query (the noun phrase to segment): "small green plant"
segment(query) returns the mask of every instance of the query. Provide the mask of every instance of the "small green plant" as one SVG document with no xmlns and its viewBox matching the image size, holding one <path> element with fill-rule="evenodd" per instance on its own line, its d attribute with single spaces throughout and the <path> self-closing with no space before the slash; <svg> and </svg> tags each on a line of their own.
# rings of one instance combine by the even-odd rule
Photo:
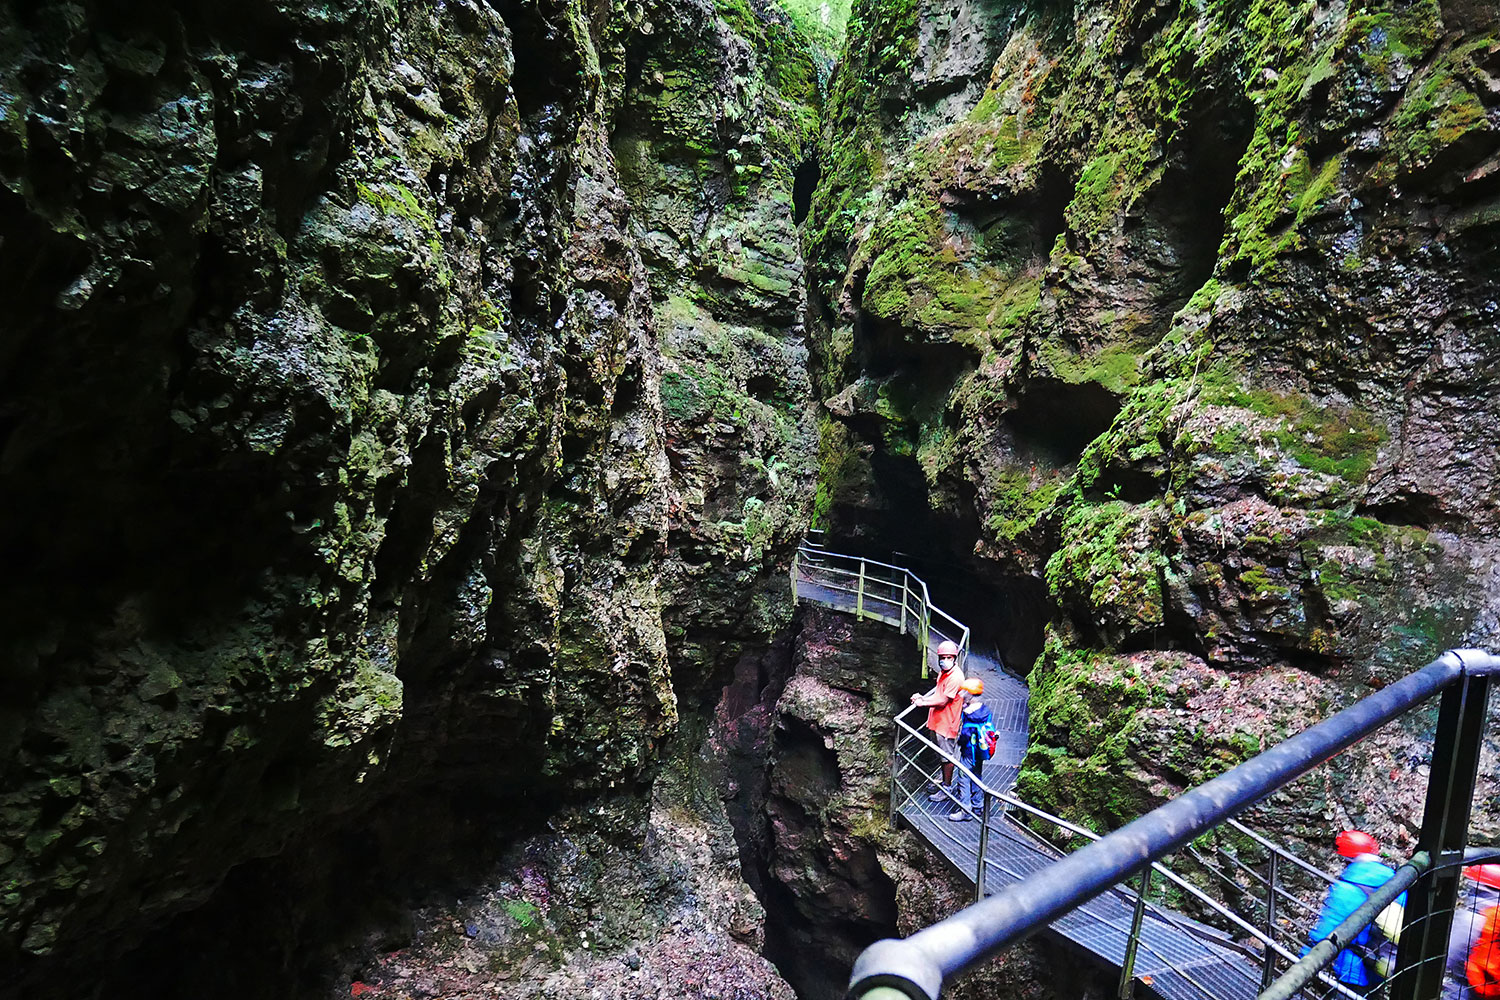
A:
<svg viewBox="0 0 1500 1000">
<path fill-rule="evenodd" d="M 534 927 L 539 922 L 540 912 L 536 906 L 528 901 L 517 899 L 508 899 L 502 901 L 501 905 L 507 915 L 524 930 L 528 930 Z"/>
</svg>

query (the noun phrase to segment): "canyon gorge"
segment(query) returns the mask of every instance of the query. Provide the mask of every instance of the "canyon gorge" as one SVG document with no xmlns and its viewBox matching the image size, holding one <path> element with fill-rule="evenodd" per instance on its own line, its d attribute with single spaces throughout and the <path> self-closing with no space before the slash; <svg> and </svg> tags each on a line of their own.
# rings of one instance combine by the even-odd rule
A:
<svg viewBox="0 0 1500 1000">
<path fill-rule="evenodd" d="M 852 8 L 793 0 L 244 0 L 240 4 L 10 0 L 0 7 L 0 554 L 0 998 L 343 997 L 838 998 L 859 948 L 951 914 L 970 889 L 888 818 L 892 715 L 921 684 L 909 636 L 793 601 L 787 570 L 809 528 L 833 547 L 908 566 L 1031 686 L 1031 740 L 1018 790 L 1037 805 L 1100 830 L 1115 827 L 1456 646 L 1500 642 L 1500 8 L 1488 0 L 854 0 Z M 1423 715 L 1345 754 L 1322 776 L 1257 806 L 1259 823 L 1313 853 L 1330 823 L 1362 826 L 1405 853 L 1420 819 L 1431 718 Z M 1009 952 L 944 995 L 1037 1000 L 1107 996 L 1112 984 L 1038 942 Z M 1500 776 L 1487 746 L 1473 835 L 1500 836 Z"/>
</svg>

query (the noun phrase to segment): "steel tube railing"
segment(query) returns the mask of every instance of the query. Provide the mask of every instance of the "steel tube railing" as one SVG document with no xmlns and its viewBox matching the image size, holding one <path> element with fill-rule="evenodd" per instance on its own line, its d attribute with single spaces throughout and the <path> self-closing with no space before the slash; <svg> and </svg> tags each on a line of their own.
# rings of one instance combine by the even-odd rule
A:
<svg viewBox="0 0 1500 1000">
<path fill-rule="evenodd" d="M 945 753 L 904 719 L 913 709 L 909 707 L 895 717 L 898 729 L 906 731 L 906 739 L 898 741 L 898 751 L 906 762 L 916 768 L 921 768 L 920 762 L 900 749 L 902 743 L 914 741 L 941 758 L 956 763 L 956 770 L 964 772 L 986 792 L 1007 806 L 1037 818 L 1075 836 L 1097 842 L 1102 836 L 1084 827 L 1070 822 L 1006 793 L 992 789 L 964 765 Z M 1269 951 L 1291 964 L 1297 960 L 1297 956 L 1279 942 L 1232 911 L 1219 904 L 1201 889 L 1154 860 L 1151 867 L 1168 881 L 1247 935 L 1259 941 Z M 1153 907 L 1152 911 L 1168 921 L 1177 922 L 1172 912 Z M 1044 837 L 1038 837 L 1061 855 L 1066 853 L 1058 844 Z M 907 794 L 901 805 L 903 809 L 919 792 L 914 790 Z M 1347 992 L 1330 983 L 1335 992 Z M 1359 1000 L 1349 993 L 1350 1000 Z"/>
<path fill-rule="evenodd" d="M 1355 743 L 1369 733 L 1426 700 L 1466 674 L 1489 675 L 1500 669 L 1500 660 L 1481 650 L 1449 651 L 1430 664 L 1162 806 L 1122 828 L 1064 858 L 1043 871 L 905 939 L 876 942 L 859 957 L 851 977 L 850 995 L 861 997 L 873 986 L 895 986 L 915 1000 L 937 1000 L 943 979 L 994 953 L 1134 874 Z"/>
<path fill-rule="evenodd" d="M 794 600 L 806 597 L 798 583 L 808 582 L 838 594 L 851 595 L 854 599 L 853 613 L 858 617 L 871 617 L 870 602 L 889 607 L 891 616 L 900 613 L 895 623 L 905 635 L 909 621 L 920 631 L 918 640 L 923 678 L 929 673 L 932 638 L 954 641 L 960 648 L 960 664 L 965 664 L 971 643 L 971 630 L 951 615 L 932 604 L 927 583 L 907 568 L 863 557 L 837 553 L 805 541 L 794 555 L 792 565 L 792 585 Z M 871 573 L 872 569 L 888 572 L 890 579 Z M 841 561 L 853 567 L 846 569 L 835 564 Z M 882 617 L 878 610 L 873 616 Z"/>
<path fill-rule="evenodd" d="M 1336 880 L 1336 876 L 1323 870 L 1264 837 L 1235 819 L 1232 818 L 1226 821 L 1225 825 L 1250 839 L 1269 852 L 1274 853 L 1327 883 L 1331 883 Z"/>
</svg>

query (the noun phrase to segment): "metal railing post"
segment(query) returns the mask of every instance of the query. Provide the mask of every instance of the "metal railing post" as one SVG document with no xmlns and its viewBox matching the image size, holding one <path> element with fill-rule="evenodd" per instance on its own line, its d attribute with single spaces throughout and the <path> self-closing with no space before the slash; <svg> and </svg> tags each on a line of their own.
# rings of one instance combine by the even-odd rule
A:
<svg viewBox="0 0 1500 1000">
<path fill-rule="evenodd" d="M 1153 870 L 1148 864 L 1142 872 L 1136 903 L 1133 914 L 1130 933 L 1127 939 L 1125 956 L 1122 962 L 1118 993 L 1119 1000 L 1130 1000 L 1133 995 L 1134 966 L 1138 950 L 1141 930 L 1144 918 L 1147 895 Z"/>
<path fill-rule="evenodd" d="M 927 605 L 922 603 L 921 612 L 916 623 L 916 627 L 921 628 L 921 635 L 916 640 L 916 644 L 921 648 L 922 666 L 922 680 L 927 678 Z"/>
<path fill-rule="evenodd" d="M 1278 857 L 1276 851 L 1271 851 L 1268 856 L 1266 919 L 1264 928 L 1267 939 L 1274 939 L 1274 934 L 1276 915 L 1276 905 Z M 1260 990 L 1264 992 L 1274 980 L 1275 972 L 1275 952 L 1268 946 L 1265 950 Z"/>
<path fill-rule="evenodd" d="M 925 679 L 929 676 L 928 657 L 928 650 L 930 639 L 930 607 L 923 601 L 920 626 L 921 630 L 920 646 L 921 650 L 921 675 Z"/>
<path fill-rule="evenodd" d="M 978 846 L 978 852 L 974 900 L 977 904 L 985 898 L 986 867 L 986 858 L 990 827 L 989 819 L 993 797 L 989 789 L 984 789 L 980 817 L 981 825 Z"/>
<path fill-rule="evenodd" d="M 794 552 L 791 568 L 791 586 L 794 603 L 798 600 L 798 586 L 799 564 L 801 548 Z"/>
<path fill-rule="evenodd" d="M 903 570 L 902 593 L 900 627 L 900 634 L 905 635 L 907 631 L 907 602 L 910 595 L 909 582 L 910 573 Z"/>
<path fill-rule="evenodd" d="M 1489 678 L 1465 673 L 1460 680 L 1442 692 L 1426 800 L 1418 848 L 1436 861 L 1465 848 L 1484 729 Z M 1392 978 L 1392 1000 L 1436 1000 L 1442 989 L 1446 950 L 1458 894 L 1459 867 L 1441 867 L 1410 888 L 1405 912 L 1396 973 Z"/>
<path fill-rule="evenodd" d="M 866 577 L 866 561 L 861 558 L 856 595 L 856 618 L 863 618 L 864 593 Z"/>
<path fill-rule="evenodd" d="M 889 828 L 893 831 L 898 828 L 898 815 L 900 788 L 899 779 L 901 764 L 901 753 L 902 731 L 900 725 L 895 725 L 894 731 L 891 778 L 891 785 L 888 822 Z"/>
</svg>

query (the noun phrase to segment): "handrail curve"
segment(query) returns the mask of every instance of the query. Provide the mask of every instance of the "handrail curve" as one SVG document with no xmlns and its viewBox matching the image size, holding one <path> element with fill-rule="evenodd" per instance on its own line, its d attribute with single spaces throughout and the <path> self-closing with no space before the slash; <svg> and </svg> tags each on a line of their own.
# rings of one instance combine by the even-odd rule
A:
<svg viewBox="0 0 1500 1000">
<path fill-rule="evenodd" d="M 955 770 L 960 771 L 996 800 L 1091 842 L 1100 840 L 1104 835 L 1047 812 L 1004 791 L 994 789 L 959 760 L 945 752 L 905 718 L 916 706 L 910 706 L 895 716 L 895 721 L 909 736 L 922 742 L 927 748 L 955 765 Z M 1300 958 L 1273 938 L 1174 872 L 1159 861 L 1153 860 L 1150 867 L 1217 915 L 1275 952 L 1288 963 L 1296 963 Z M 1184 923 L 1181 913 L 1147 902 L 1143 905 L 1164 919 L 1190 933 L 1194 930 Z M 1358 995 L 1330 978 L 1324 984 L 1331 990 L 1351 1000 L 1364 1000 Z M 1067 853 L 1064 849 L 1041 834 L 1036 835 L 1061 854 Z M 1287 857 L 1296 857 L 1268 841 L 1264 841 L 1270 848 Z M 1114 889 L 1133 895 L 1139 895 L 1137 891 L 1124 885 L 1115 885 Z M 958 807 L 979 818 L 967 805 L 958 802 Z M 1249 957 L 1251 950 L 1236 945 Z"/>
<path fill-rule="evenodd" d="M 857 617 L 883 620 L 898 626 L 903 634 L 915 630 L 920 653 L 923 678 L 928 676 L 930 665 L 929 648 L 932 636 L 956 642 L 960 649 L 960 665 L 966 661 L 971 646 L 971 629 L 952 615 L 932 603 L 928 583 L 908 568 L 862 556 L 837 552 L 804 541 L 794 554 L 790 571 L 793 599 L 807 598 L 800 588 L 802 584 L 855 597 L 852 609 L 832 601 L 820 601 L 841 610 L 853 610 Z M 899 618 L 892 620 L 870 609 L 871 604 L 883 604 L 900 610 Z M 934 624 L 934 618 L 940 618 L 952 626 L 952 634 Z M 853 588 L 833 583 L 830 578 L 855 580 Z M 890 587 L 890 594 L 871 593 L 871 587 Z M 870 573 L 872 568 L 888 574 L 890 578 Z M 899 589 L 900 600 L 894 596 Z"/>
</svg>

